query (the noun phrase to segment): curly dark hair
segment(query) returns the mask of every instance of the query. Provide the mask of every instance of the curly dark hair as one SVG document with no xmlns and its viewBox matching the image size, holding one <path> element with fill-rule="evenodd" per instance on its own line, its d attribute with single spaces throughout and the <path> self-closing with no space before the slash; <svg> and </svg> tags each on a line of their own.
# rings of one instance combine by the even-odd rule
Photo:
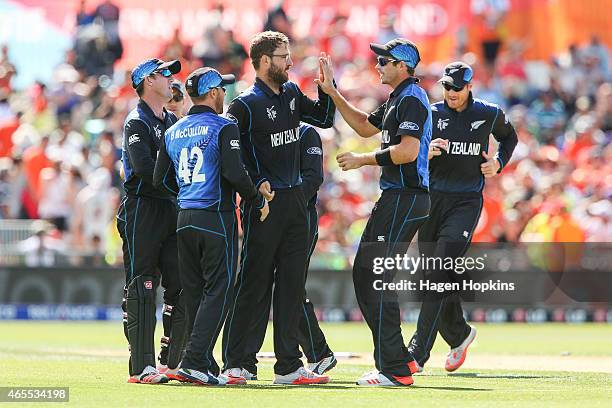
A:
<svg viewBox="0 0 612 408">
<path fill-rule="evenodd" d="M 265 31 L 255 35 L 251 41 L 249 54 L 254 68 L 259 69 L 261 57 L 264 55 L 271 55 L 278 47 L 289 43 L 289 38 L 283 33 L 272 31 Z"/>
</svg>

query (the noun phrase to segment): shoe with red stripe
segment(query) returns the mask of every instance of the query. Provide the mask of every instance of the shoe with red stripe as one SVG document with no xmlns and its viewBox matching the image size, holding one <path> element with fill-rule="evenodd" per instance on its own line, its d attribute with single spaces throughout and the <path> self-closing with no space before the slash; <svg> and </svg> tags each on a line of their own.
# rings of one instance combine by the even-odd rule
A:
<svg viewBox="0 0 612 408">
<path fill-rule="evenodd" d="M 309 370 L 304 367 L 300 367 L 299 369 L 292 373 L 286 375 L 282 375 L 276 374 L 274 379 L 273 384 L 284 385 L 298 385 L 321 384 L 325 384 L 330 381 L 330 377 L 325 375 L 319 375 Z"/>
<path fill-rule="evenodd" d="M 167 383 L 169 380 L 167 376 L 158 372 L 155 368 L 151 366 L 147 366 L 141 374 L 132 376 L 128 379 L 128 383 L 154 384 L 160 384 Z"/>
<path fill-rule="evenodd" d="M 451 349 L 447 356 L 445 367 L 446 371 L 451 372 L 456 370 L 461 367 L 465 360 L 467 355 L 467 350 L 470 345 L 476 337 L 476 329 L 472 326 L 470 326 L 471 329 L 469 334 L 465 340 L 458 347 Z"/>
<path fill-rule="evenodd" d="M 419 365 L 416 361 L 417 360 L 411 360 L 408 364 L 408 366 L 412 375 L 419 373 L 420 373 L 423 371 L 423 367 Z"/>
<path fill-rule="evenodd" d="M 363 375 L 363 376 L 356 381 L 356 384 L 362 386 L 409 386 L 413 384 L 413 379 L 411 375 L 407 376 L 397 376 L 386 374 L 377 371 L 373 371 Z"/>
<path fill-rule="evenodd" d="M 177 381 L 181 381 L 181 380 L 178 375 L 179 368 L 178 367 L 173 369 L 171 369 L 165 365 L 158 365 L 157 368 L 158 372 L 167 376 L 169 380 L 170 381 L 174 380 Z"/>
</svg>

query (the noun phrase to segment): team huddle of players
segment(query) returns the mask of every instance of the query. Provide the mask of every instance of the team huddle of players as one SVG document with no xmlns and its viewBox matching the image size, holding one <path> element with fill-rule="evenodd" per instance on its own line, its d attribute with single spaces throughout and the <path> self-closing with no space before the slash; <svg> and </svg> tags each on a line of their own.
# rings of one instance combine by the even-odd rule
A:
<svg viewBox="0 0 612 408">
<path fill-rule="evenodd" d="M 477 331 L 464 320 L 459 294 L 425 294 L 416 330 L 408 346 L 403 342 L 398 299 L 394 292 L 375 290 L 373 280 L 392 281 L 396 271 L 387 269 L 382 275 L 372 273 L 373 258 L 404 254 L 418 230 L 420 251 L 430 256 L 461 257 L 467 249 L 482 208 L 483 179 L 499 173 L 510 159 L 518 137 L 500 107 L 471 97 L 472 68 L 461 62 L 449 63 L 441 79 L 445 100 L 431 105 L 414 72 L 420 58 L 416 45 L 400 37 L 385 44 L 371 44 L 382 83 L 393 88 L 387 101 L 370 114 L 361 111 L 344 98 L 335 86 L 331 57 L 322 52 L 319 58 L 318 100 L 310 100 L 287 75 L 292 65 L 289 41 L 283 33 L 267 31 L 253 36 L 249 54 L 256 74 L 255 83 L 233 100 L 222 117 L 225 87 L 236 80 L 211 68 L 198 68 L 187 77 L 184 89 L 171 79 L 181 68 L 179 62 L 148 59 L 132 71 L 132 84 L 141 100 L 125 120 L 122 156 L 126 195 L 118 211 L 118 228 L 122 238 L 126 276 L 123 306 L 125 334 L 130 346 L 129 382 L 156 384 L 176 380 L 203 385 L 243 384 L 257 378 L 257 354 L 263 343 L 271 307 L 273 311 L 275 384 L 324 384 L 331 380 L 326 373 L 337 364 L 305 291 L 306 274 L 317 239 L 317 191 L 323 180 L 323 146 L 315 127 L 332 128 L 337 110 L 358 135 L 366 138 L 382 133 L 381 149 L 370 153 L 343 152 L 335 158 L 343 172 L 369 165 L 381 167 L 381 195 L 367 223 L 354 261 L 353 278 L 357 302 L 373 336 L 375 369 L 356 380 L 359 386 L 408 386 L 426 362 L 438 331 L 451 348 L 445 368 L 452 372 L 461 366 Z M 155 365 L 155 291 L 160 281 L 164 289 L 162 348 Z M 236 192 L 241 196 L 240 211 L 243 238 L 239 256 Z M 437 282 L 451 281 L 457 277 L 441 271 L 425 271 Z M 222 369 L 212 354 L 222 329 Z M 185 100 L 185 91 L 193 104 L 185 116 L 175 107 Z M 488 156 L 490 133 L 500 143 L 496 153 Z M 302 351 L 309 367 L 302 366 Z"/>
</svg>

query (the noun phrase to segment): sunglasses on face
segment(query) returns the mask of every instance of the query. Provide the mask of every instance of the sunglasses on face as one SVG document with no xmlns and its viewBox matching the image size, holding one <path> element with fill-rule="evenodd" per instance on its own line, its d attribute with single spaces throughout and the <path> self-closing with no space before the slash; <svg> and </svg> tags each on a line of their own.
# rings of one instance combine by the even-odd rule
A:
<svg viewBox="0 0 612 408">
<path fill-rule="evenodd" d="M 465 85 L 461 87 L 457 87 L 453 85 L 446 83 L 442 83 L 442 85 L 446 91 L 451 91 L 459 92 L 463 90 L 465 86 Z"/>
<path fill-rule="evenodd" d="M 377 59 L 378 64 L 382 67 L 383 67 L 389 63 L 393 63 L 398 62 L 398 61 L 387 58 L 380 56 L 378 56 Z"/>
<path fill-rule="evenodd" d="M 174 94 L 172 98 L 172 101 L 177 102 L 183 101 L 184 97 L 180 92 L 179 94 L 178 92 Z"/>
<path fill-rule="evenodd" d="M 164 69 L 159 71 L 154 71 L 152 74 L 152 75 L 159 74 L 163 76 L 164 77 L 171 77 L 172 75 L 171 71 L 168 69 Z"/>
<path fill-rule="evenodd" d="M 212 89 L 216 89 L 223 90 L 223 92 L 226 92 L 226 88 L 224 87 L 216 87 Z"/>
</svg>

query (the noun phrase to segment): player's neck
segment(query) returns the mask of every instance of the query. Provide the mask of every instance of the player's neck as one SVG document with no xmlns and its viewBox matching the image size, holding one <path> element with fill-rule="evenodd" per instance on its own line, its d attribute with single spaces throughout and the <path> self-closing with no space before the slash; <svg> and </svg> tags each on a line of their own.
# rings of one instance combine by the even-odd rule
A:
<svg viewBox="0 0 612 408">
<path fill-rule="evenodd" d="M 154 96 L 156 95 L 150 95 L 146 94 L 141 97 L 141 98 L 149 107 L 157 117 L 163 120 L 163 114 L 164 102 L 159 100 L 161 98 Z"/>
<path fill-rule="evenodd" d="M 272 91 L 273 92 L 278 95 L 280 92 L 281 84 L 279 84 L 274 81 L 273 81 L 265 75 L 261 74 L 262 75 L 258 74 L 255 76 L 258 78 L 268 86 Z"/>
</svg>

